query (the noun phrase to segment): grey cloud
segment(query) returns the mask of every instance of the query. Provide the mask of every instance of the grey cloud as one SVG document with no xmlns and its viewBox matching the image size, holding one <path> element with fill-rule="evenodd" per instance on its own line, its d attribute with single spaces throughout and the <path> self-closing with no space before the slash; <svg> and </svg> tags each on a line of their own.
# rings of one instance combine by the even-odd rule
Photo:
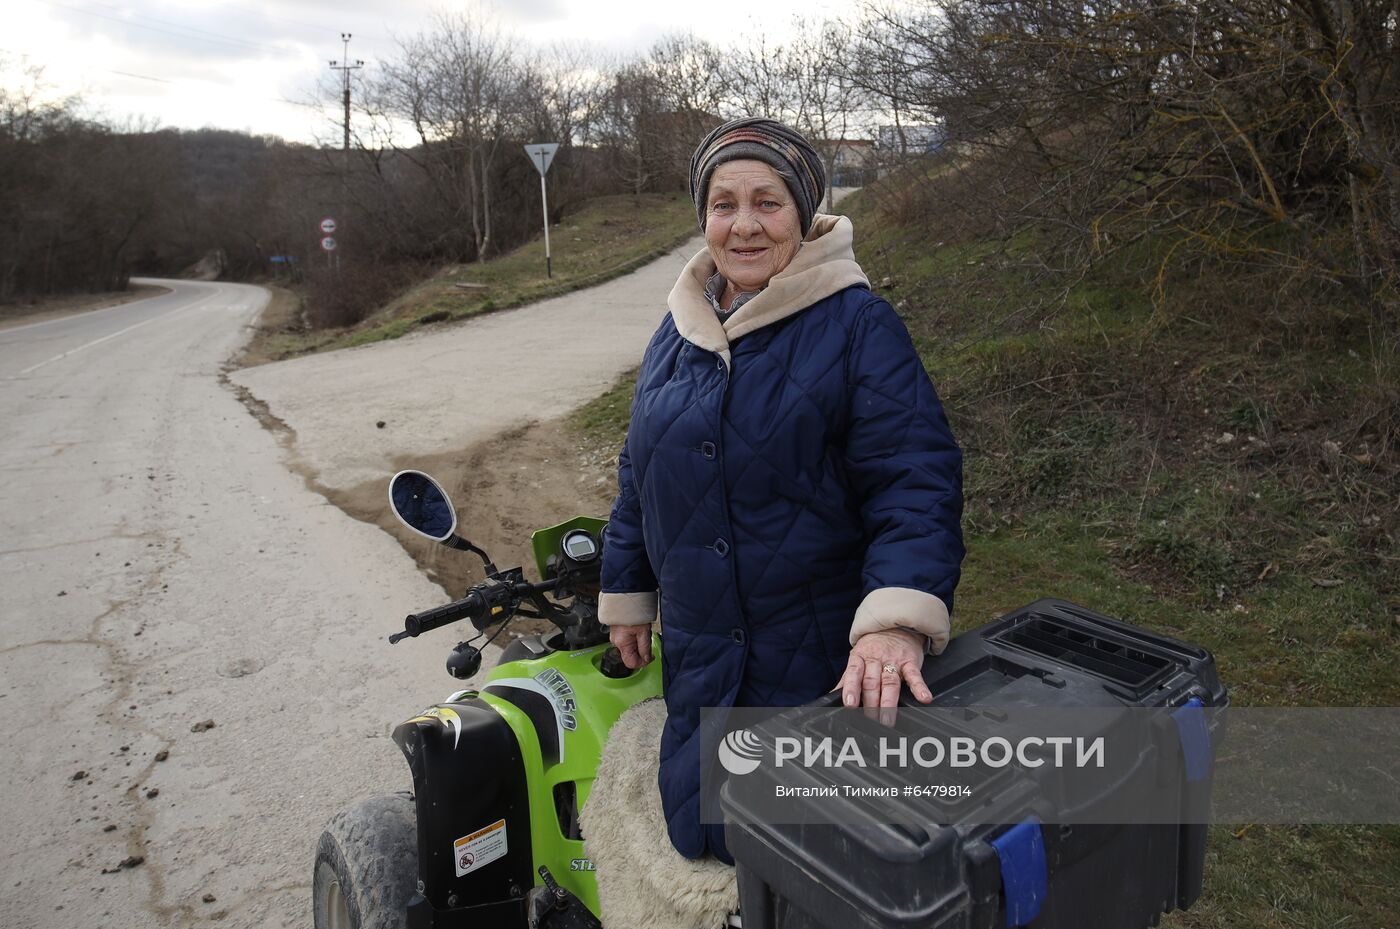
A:
<svg viewBox="0 0 1400 929">
<path fill-rule="evenodd" d="M 385 9 L 382 3 L 319 4 L 269 4 L 256 0 L 183 9 L 143 0 L 122 9 L 52 6 L 52 13 L 78 37 L 102 37 L 152 64 L 174 58 L 192 57 L 215 62 L 239 62 L 281 57 L 307 48 L 328 59 L 341 57 L 340 31 L 358 33 L 351 53 L 357 57 L 388 54 L 394 47 L 384 20 Z M 420 7 L 424 19 L 430 5 L 411 1 L 395 6 L 396 17 L 414 21 L 414 6 Z"/>
</svg>

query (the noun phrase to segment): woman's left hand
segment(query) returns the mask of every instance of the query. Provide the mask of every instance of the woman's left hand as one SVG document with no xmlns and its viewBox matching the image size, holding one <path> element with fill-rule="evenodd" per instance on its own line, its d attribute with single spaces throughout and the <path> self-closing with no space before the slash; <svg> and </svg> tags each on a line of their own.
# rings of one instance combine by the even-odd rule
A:
<svg viewBox="0 0 1400 929">
<path fill-rule="evenodd" d="M 924 635 L 905 629 L 889 629 L 865 634 L 858 639 L 852 649 L 846 670 L 838 685 L 843 694 L 843 704 L 848 707 L 862 706 L 868 709 L 887 708 L 891 710 L 897 705 L 901 683 L 907 683 L 915 699 L 924 704 L 932 703 L 932 696 L 925 683 L 921 673 L 926 641 Z"/>
</svg>

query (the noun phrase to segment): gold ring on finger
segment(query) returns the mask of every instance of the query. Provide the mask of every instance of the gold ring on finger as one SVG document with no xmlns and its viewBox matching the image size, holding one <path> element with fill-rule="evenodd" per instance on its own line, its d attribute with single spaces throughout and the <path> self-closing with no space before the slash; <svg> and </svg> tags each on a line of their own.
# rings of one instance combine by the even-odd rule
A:
<svg viewBox="0 0 1400 929">
<path fill-rule="evenodd" d="M 881 669 L 886 673 L 897 673 L 897 667 L 892 664 L 884 664 Z"/>
</svg>

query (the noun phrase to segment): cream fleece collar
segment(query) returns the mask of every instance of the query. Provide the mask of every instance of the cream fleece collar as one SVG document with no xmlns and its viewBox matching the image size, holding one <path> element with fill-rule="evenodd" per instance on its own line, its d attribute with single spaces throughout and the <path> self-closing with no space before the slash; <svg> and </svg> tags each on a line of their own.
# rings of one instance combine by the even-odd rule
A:
<svg viewBox="0 0 1400 929">
<path fill-rule="evenodd" d="M 768 286 L 721 323 L 705 293 L 705 284 L 717 269 L 708 249 L 703 249 L 688 262 L 669 296 L 668 303 L 676 327 L 682 338 L 700 348 L 720 354 L 727 366 L 730 362 L 730 344 L 742 336 L 793 315 L 822 299 L 855 284 L 868 285 L 868 279 L 855 259 L 852 246 L 853 228 L 849 218 L 818 213 L 803 244 L 788 266 L 771 279 Z"/>
</svg>

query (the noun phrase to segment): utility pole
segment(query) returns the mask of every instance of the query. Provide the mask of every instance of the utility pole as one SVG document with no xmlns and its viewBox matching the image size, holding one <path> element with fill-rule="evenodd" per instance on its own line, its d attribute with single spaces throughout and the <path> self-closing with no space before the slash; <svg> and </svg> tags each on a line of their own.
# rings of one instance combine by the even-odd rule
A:
<svg viewBox="0 0 1400 929">
<path fill-rule="evenodd" d="M 362 59 L 351 61 L 348 57 L 348 44 L 352 37 L 352 33 L 342 32 L 341 36 L 343 44 L 343 57 L 340 61 L 330 60 L 330 68 L 342 72 L 343 94 L 343 138 L 340 217 L 342 224 L 346 218 L 346 208 L 348 197 L 348 182 L 350 139 L 351 99 L 351 72 L 362 68 L 365 63 Z M 339 266 L 339 255 L 328 251 L 328 259 L 334 254 L 337 271 Z"/>
<path fill-rule="evenodd" d="M 362 59 L 353 61 L 348 59 L 348 44 L 352 37 L 351 33 L 341 33 L 343 44 L 343 59 L 339 61 L 335 60 L 330 61 L 330 68 L 342 72 L 343 84 L 344 129 L 343 150 L 348 156 L 350 141 L 351 71 L 361 69 L 365 63 Z"/>
</svg>

